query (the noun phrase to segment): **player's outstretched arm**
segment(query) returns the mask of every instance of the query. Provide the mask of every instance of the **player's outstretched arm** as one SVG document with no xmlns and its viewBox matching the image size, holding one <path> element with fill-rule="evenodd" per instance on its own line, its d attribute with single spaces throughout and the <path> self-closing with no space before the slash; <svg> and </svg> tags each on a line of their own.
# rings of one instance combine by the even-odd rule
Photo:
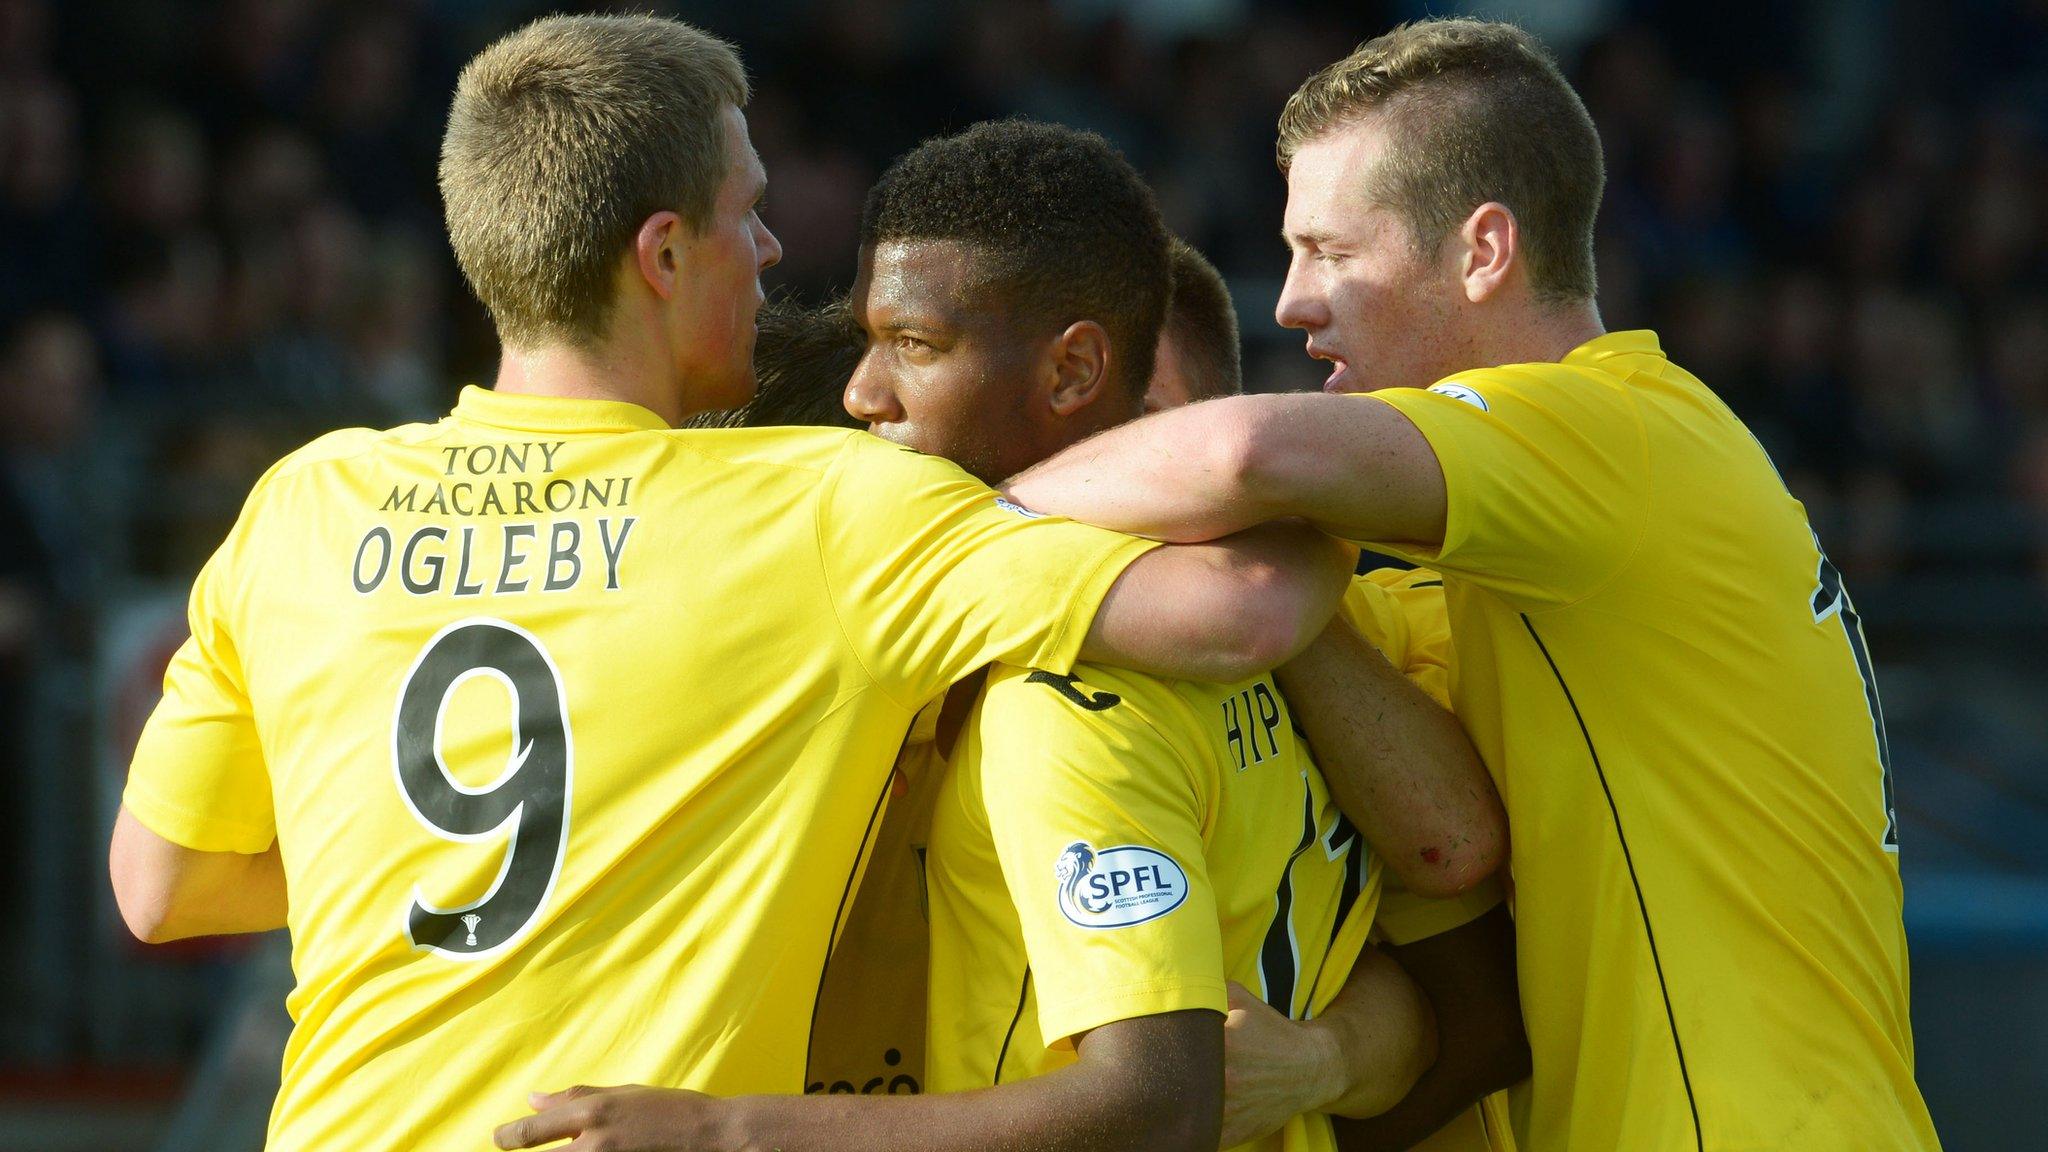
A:
<svg viewBox="0 0 2048 1152">
<path fill-rule="evenodd" d="M 1301 654 L 1276 671 L 1291 712 L 1302 724 L 1333 798 L 1411 893 L 1436 898 L 1458 895 L 1494 872 L 1507 855 L 1507 820 L 1497 790 L 1463 728 L 1452 715 L 1396 669 L 1340 616 Z"/>
<path fill-rule="evenodd" d="M 1304 525 L 1271 523 L 1210 543 L 1155 549 L 1137 558 L 1121 573 L 1097 611 L 1081 651 L 1081 659 L 1173 678 L 1228 682 L 1259 675 L 1301 651 L 1322 631 L 1343 595 L 1356 560 L 1356 550 Z"/>
<path fill-rule="evenodd" d="M 1368 1119 L 1337 1119 L 1338 1146 L 1344 1152 L 1389 1152 L 1406 1149 L 1443 1126 L 1487 1094 L 1507 1088 L 1529 1076 L 1531 1058 L 1521 1014 L 1515 966 L 1513 924 L 1504 904 L 1463 926 L 1389 951 L 1431 999 L 1438 1027 L 1437 1059 L 1396 1106 Z"/>
<path fill-rule="evenodd" d="M 1421 431 L 1394 407 L 1368 398 L 1311 394 L 1226 397 L 1152 415 L 1095 436 L 1012 479 L 1005 488 L 1015 503 L 1142 536 L 1177 542 L 1209 540 L 1278 517 L 1302 517 L 1345 539 L 1435 545 L 1443 540 L 1447 498 L 1441 465 Z"/>
<path fill-rule="evenodd" d="M 286 887 L 277 845 L 261 853 L 195 851 L 166 839 L 144 826 L 124 805 L 119 811 L 110 846 L 109 868 L 117 903 L 126 925 L 140 941 L 157 943 L 197 936 L 262 932 L 286 926 Z"/>
<path fill-rule="evenodd" d="M 1221 1018 L 1210 1010 L 1188 1010 L 1126 1020 L 1096 1028 L 1079 1039 L 1077 1063 L 1045 1075 L 974 1092 L 917 1096 L 756 1096 L 722 1099 L 676 1090 L 647 1088 L 577 1089 L 536 1099 L 536 1114 L 499 1127 L 494 1136 L 500 1149 L 533 1148 L 572 1138 L 572 1148 L 601 1148 L 614 1152 L 1020 1152 L 1212 1152 L 1219 1147 L 1223 1047 Z"/>
<path fill-rule="evenodd" d="M 1319 1017 L 1308 1021 L 1290 1021 L 1235 982 L 1230 985 L 1230 1011 L 1225 1028 L 1227 1049 L 1224 1148 L 1252 1141 L 1276 1131 L 1296 1114 L 1319 1111 L 1344 1116 L 1372 1116 L 1396 1106 L 1437 1058 L 1437 1029 L 1430 1005 L 1414 981 L 1396 963 L 1371 946 L 1365 946 L 1337 998 Z"/>
</svg>

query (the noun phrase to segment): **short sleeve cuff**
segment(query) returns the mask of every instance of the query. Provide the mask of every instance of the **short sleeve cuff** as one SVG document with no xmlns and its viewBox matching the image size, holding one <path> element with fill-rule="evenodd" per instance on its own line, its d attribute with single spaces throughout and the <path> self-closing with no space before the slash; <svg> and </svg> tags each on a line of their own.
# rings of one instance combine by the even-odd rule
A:
<svg viewBox="0 0 2048 1152">
<path fill-rule="evenodd" d="M 1038 1016 L 1043 1044 L 1049 1048 L 1073 1036 L 1118 1021 L 1194 1009 L 1207 1009 L 1222 1013 L 1228 1010 L 1227 988 L 1223 979 L 1207 977 L 1171 977 L 1122 985 L 1073 999 L 1049 999 L 1041 992 L 1038 1003 Z"/>
<path fill-rule="evenodd" d="M 122 804 L 150 831 L 170 842 L 195 851 L 255 854 L 266 851 L 276 839 L 274 827 L 230 820 L 211 815 L 201 815 L 188 808 L 162 798 L 142 782 L 131 777 L 123 793 Z"/>
<path fill-rule="evenodd" d="M 1464 408 L 1464 402 L 1416 388 L 1391 388 L 1359 395 L 1361 399 L 1386 403 L 1404 416 L 1421 432 L 1437 459 L 1444 481 L 1446 497 L 1446 516 L 1443 542 L 1434 548 L 1384 541 L 1351 541 L 1360 547 L 1392 555 L 1416 564 L 1434 566 L 1446 556 L 1455 556 L 1467 537 L 1471 518 L 1466 508 L 1465 493 L 1466 458 L 1454 424 L 1467 413 L 1444 407 Z"/>
<path fill-rule="evenodd" d="M 1078 659 L 1088 634 L 1106 596 L 1122 573 L 1140 556 L 1160 546 L 1159 542 L 1132 537 L 1118 539 L 1073 588 L 1069 599 L 1072 606 L 1064 623 L 1041 649 L 1031 666 L 1058 675 L 1069 675 Z"/>
</svg>

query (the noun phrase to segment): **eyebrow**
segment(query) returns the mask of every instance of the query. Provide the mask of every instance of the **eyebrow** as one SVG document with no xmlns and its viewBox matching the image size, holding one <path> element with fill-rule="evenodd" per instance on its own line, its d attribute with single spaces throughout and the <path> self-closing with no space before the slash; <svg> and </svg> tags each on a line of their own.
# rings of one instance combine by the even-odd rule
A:
<svg viewBox="0 0 2048 1152">
<path fill-rule="evenodd" d="M 876 331 L 899 331 L 907 329 L 950 329 L 955 326 L 955 320 L 941 313 L 904 310 L 887 313 L 885 321 L 874 325 Z"/>
<path fill-rule="evenodd" d="M 1298 242 L 1320 245 L 1339 238 L 1334 232 L 1320 229 L 1313 229 L 1291 232 L 1283 228 L 1279 234 L 1284 243 L 1291 245 Z"/>
</svg>

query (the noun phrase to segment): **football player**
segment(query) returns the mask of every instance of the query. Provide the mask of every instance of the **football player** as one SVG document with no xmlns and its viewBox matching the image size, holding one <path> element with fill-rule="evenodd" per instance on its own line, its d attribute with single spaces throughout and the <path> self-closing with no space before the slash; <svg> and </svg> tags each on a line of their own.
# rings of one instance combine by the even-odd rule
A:
<svg viewBox="0 0 2048 1152">
<path fill-rule="evenodd" d="M 1283 232 L 1294 256 L 1276 316 L 1332 367 L 1323 395 L 1243 397 L 1161 414 L 1088 442 L 1013 485 L 1022 504 L 1162 538 L 1199 539 L 1278 516 L 1304 516 L 1347 538 L 1441 572 L 1457 651 L 1452 700 L 1494 775 L 1510 817 L 1519 970 L 1534 1075 L 1514 1105 L 1517 1142 L 1525 1148 L 1937 1148 L 1937 1139 L 1915 1082 L 1889 750 L 1861 624 L 1842 581 L 1756 439 L 1707 386 L 1668 357 L 1654 332 L 1605 332 L 1595 305 L 1593 235 L 1604 175 L 1599 139 L 1583 105 L 1540 44 L 1509 24 L 1447 19 L 1403 26 L 1311 77 L 1282 112 L 1278 155 L 1290 187 Z"/>
<path fill-rule="evenodd" d="M 504 344 L 494 389 L 470 388 L 444 421 L 327 435 L 269 469 L 192 590 L 190 628 L 133 761 L 109 861 L 121 912 L 142 939 L 291 927 L 295 1025 L 268 1134 L 272 1149 L 465 1146 L 522 1103 L 530 1085 L 595 1074 L 731 1092 L 801 1090 L 808 1020 L 836 920 L 912 715 L 925 700 L 992 659 L 1066 672 L 1082 656 L 1237 679 L 1289 653 L 1320 630 L 1346 579 L 1339 547 L 1305 530 L 1218 548 L 1164 548 L 1056 518 L 1022 516 L 954 465 L 847 430 L 677 431 L 685 416 L 746 401 L 760 275 L 781 253 L 758 214 L 766 179 L 746 135 L 744 71 L 731 47 L 677 22 L 637 16 L 543 19 L 488 46 L 462 72 L 444 140 L 440 176 L 452 247 Z"/>
<path fill-rule="evenodd" d="M 964 732 L 937 804 L 929 858 L 933 922 L 929 1086 L 999 1090 L 923 1101 L 706 1099 L 634 1089 L 567 1092 L 498 1134 L 512 1148 L 578 1135 L 626 1148 L 693 1147 L 732 1132 L 779 1147 L 1215 1147 L 1225 980 L 1234 975 L 1292 1016 L 1327 1006 L 1341 985 L 1378 1014 L 1347 1051 L 1357 1074 L 1328 1104 L 1369 1114 L 1396 1102 L 1429 1060 L 1427 1012 L 1399 969 L 1363 945 L 1379 876 L 1361 838 L 1339 815 L 1268 677 L 1218 689 L 1095 670 L 1085 680 L 997 670 Z M 1166 277 L 1165 235 L 1144 185 L 1101 140 L 1065 129 L 1006 122 L 927 144 L 894 166 L 871 195 L 854 306 L 870 342 L 846 394 L 848 407 L 897 442 L 964 460 L 995 478 L 1141 410 Z M 1389 707 L 1422 712 L 1480 774 L 1448 714 L 1406 685 Z M 1329 1147 L 1328 1121 L 1316 1114 L 1295 1119 L 1273 1147 Z M 886 1070 L 840 1083 L 877 1092 L 895 1078 Z"/>
</svg>

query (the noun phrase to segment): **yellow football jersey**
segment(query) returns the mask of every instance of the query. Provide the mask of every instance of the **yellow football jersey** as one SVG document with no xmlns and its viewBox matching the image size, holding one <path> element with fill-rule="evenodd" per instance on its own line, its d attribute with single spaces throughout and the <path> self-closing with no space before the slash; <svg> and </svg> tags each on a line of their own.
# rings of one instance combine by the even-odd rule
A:
<svg viewBox="0 0 2048 1152">
<path fill-rule="evenodd" d="M 469 389 L 449 419 L 382 432 L 351 430 L 321 439 L 271 469 L 193 588 L 191 630 L 136 755 L 124 802 L 148 828 L 192 849 L 252 852 L 280 843 L 290 896 L 295 1021 L 269 1135 L 272 1149 L 489 1148 L 492 1126 L 526 1113 L 528 1089 L 642 1081 L 728 1093 L 801 1091 L 807 1032 L 828 947 L 914 710 L 967 672 L 995 659 L 1067 671 L 1111 582 L 1147 544 L 1059 519 L 1018 516 L 957 467 L 854 432 L 795 429 L 677 431 L 634 404 L 525 397 Z"/>
<path fill-rule="evenodd" d="M 1358 402 L 1392 404 L 1421 428 L 1442 465 L 1449 505 L 1444 542 L 1435 550 L 1364 541 L 1443 572 L 1456 653 L 1452 703 L 1494 775 L 1510 817 L 1520 980 L 1535 1076 L 1514 1104 L 1517 1142 L 1530 1149 L 1924 1149 L 1939 1146 L 1913 1078 L 1906 961 L 1888 754 L 1859 621 L 1837 575 L 1756 440 L 1709 389 L 1666 359 L 1653 333 L 1624 331 L 1591 341 L 1561 361 L 1464 372 L 1426 390 L 1384 390 Z"/>
<path fill-rule="evenodd" d="M 964 1090 L 1040 1074 L 1073 1061 L 1070 1038 L 1108 1022 L 1184 1009 L 1226 1009 L 1226 980 L 1236 980 L 1291 1017 L 1311 1016 L 1335 997 L 1365 941 L 1379 893 L 1380 865 L 1332 802 L 1279 694 L 1267 677 L 1228 686 L 1166 681 L 1085 665 L 1073 676 L 998 667 L 967 725 L 933 812 L 928 870 L 932 918 L 928 1076 L 934 1091 Z M 1300 1116 L 1258 1149 L 1334 1149 L 1325 1117 Z"/>
</svg>

